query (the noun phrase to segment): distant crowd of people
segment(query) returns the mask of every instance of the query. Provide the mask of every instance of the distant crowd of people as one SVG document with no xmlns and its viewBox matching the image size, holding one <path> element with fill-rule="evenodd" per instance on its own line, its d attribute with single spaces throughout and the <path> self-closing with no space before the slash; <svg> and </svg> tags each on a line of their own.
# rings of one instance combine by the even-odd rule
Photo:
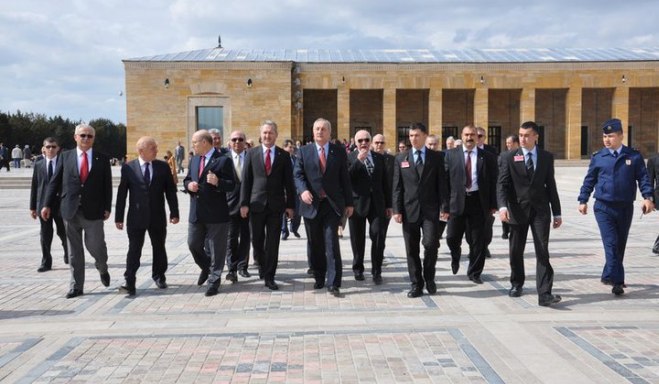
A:
<svg viewBox="0 0 659 384">
<path fill-rule="evenodd" d="M 136 142 L 137 159 L 123 162 L 115 206 L 115 227 L 126 231 L 129 241 L 122 289 L 130 296 L 136 295 L 136 277 L 147 232 L 153 248 L 152 278 L 159 289 L 167 288 L 166 227 L 180 221 L 176 183 L 182 174 L 183 191 L 190 200 L 187 246 L 200 271 L 196 284 L 206 285 L 205 296 L 218 295 L 222 279 L 236 284 L 239 277 L 250 278 L 250 247 L 260 279 L 268 290 L 279 290 L 276 279 L 280 242 L 297 233 L 303 217 L 307 236 L 307 274 L 314 279 L 314 289 L 326 288 L 329 294 L 341 297 L 343 266 L 339 243 L 346 221 L 349 225 L 353 276 L 356 281 L 365 281 L 366 231 L 371 241 L 370 275 L 375 285 L 383 284 L 383 262 L 390 219 L 402 225 L 410 287 L 408 298 L 437 293 L 435 271 L 440 240 L 445 237 L 451 256 L 451 273 L 459 273 L 464 237 L 469 248 L 466 277 L 475 284 L 481 284 L 496 215 L 503 224 L 502 238 L 509 241 L 511 298 L 522 296 L 525 282 L 524 254 L 529 228 L 532 232 L 536 261 L 536 288 L 539 306 L 551 306 L 561 301 L 561 297 L 552 293 L 554 274 L 548 249 L 550 228 L 559 228 L 563 222 L 555 178 L 553 154 L 538 147 L 538 126 L 532 121 L 522 123 L 517 133 L 506 138 L 507 150 L 499 154 L 485 142 L 486 130 L 470 124 L 463 127 L 460 138 L 449 137 L 442 152 L 439 139 L 418 122 L 409 127 L 409 143 L 400 141 L 396 156 L 388 153 L 384 135 L 358 130 L 352 139 L 336 142 L 331 139 L 332 125 L 321 117 L 313 123 L 313 140 L 305 145 L 287 139 L 278 147 L 278 125 L 266 120 L 259 128 L 259 145 L 250 142 L 241 130 L 232 131 L 225 147 L 219 130 L 199 130 L 192 135 L 189 153 L 180 142 L 159 161 L 157 140 L 146 135 Z M 84 123 L 75 128 L 76 149 L 61 152 L 56 138 L 46 138 L 43 143 L 43 157 L 34 164 L 29 213 L 41 223 L 42 260 L 38 272 L 52 269 L 53 220 L 64 249 L 64 262 L 70 264 L 71 278 L 67 299 L 84 295 L 85 270 L 84 247 L 90 252 L 103 285 L 110 286 L 103 222 L 111 217 L 113 191 L 109 157 L 93 149 L 95 130 Z M 646 165 L 640 153 L 622 144 L 622 123 L 613 118 L 602 125 L 603 148 L 593 155 L 578 198 L 580 212 L 587 215 L 589 198 L 594 191 L 594 213 L 601 232 L 606 259 L 600 280 L 616 295 L 623 295 L 625 285 L 623 261 L 637 188 L 641 193 L 643 215 L 654 211 L 659 192 L 659 157 L 655 156 Z"/>
</svg>

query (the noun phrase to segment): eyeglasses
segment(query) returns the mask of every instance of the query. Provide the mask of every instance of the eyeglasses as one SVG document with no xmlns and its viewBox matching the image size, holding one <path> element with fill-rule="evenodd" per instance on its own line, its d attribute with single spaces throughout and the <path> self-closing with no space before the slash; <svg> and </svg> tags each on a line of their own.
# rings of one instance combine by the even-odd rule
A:
<svg viewBox="0 0 659 384">
<path fill-rule="evenodd" d="M 382 145 L 386 143 L 383 141 L 374 141 L 373 143 L 376 145 Z"/>
<path fill-rule="evenodd" d="M 94 137 L 94 135 L 90 134 L 78 134 L 79 137 L 83 139 L 93 139 Z"/>
<path fill-rule="evenodd" d="M 231 138 L 231 141 L 234 142 L 242 142 L 246 139 L 242 138 Z"/>
<path fill-rule="evenodd" d="M 59 147 L 56 145 L 45 145 L 47 146 L 43 146 L 47 149 L 55 149 Z"/>
<path fill-rule="evenodd" d="M 370 142 L 370 139 L 366 138 L 362 139 L 358 139 L 357 142 L 360 143 L 366 143 Z"/>
</svg>

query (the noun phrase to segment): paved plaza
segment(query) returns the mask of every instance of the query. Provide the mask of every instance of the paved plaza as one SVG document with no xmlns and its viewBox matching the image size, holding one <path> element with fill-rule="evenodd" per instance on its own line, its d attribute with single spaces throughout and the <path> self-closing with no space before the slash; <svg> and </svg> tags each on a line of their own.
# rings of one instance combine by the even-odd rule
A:
<svg viewBox="0 0 659 384">
<path fill-rule="evenodd" d="M 557 182 L 563 209 L 563 226 L 550 234 L 550 254 L 555 273 L 554 291 L 564 300 L 553 308 L 538 307 L 535 289 L 535 262 L 531 238 L 525 251 L 527 278 L 523 297 L 509 298 L 507 240 L 502 240 L 499 219 L 495 221 L 491 260 L 487 258 L 482 285 L 475 285 L 466 278 L 466 256 L 457 275 L 451 273 L 449 251 L 443 240 L 437 265 L 437 294 L 410 299 L 405 295 L 409 287 L 401 225 L 391 222 L 383 270 L 384 285 L 374 285 L 368 272 L 365 281 L 353 280 L 349 235 L 340 241 L 345 268 L 341 298 L 335 298 L 324 290 L 313 290 L 313 279 L 306 276 L 306 236 L 282 241 L 277 279 L 281 290 L 270 292 L 256 276 L 230 284 L 223 280 L 218 296 L 204 297 L 205 287 L 196 286 L 199 271 L 187 248 L 187 218 L 189 203 L 187 195 L 179 193 L 182 222 L 168 227 L 168 290 L 159 290 L 151 279 L 151 249 L 147 239 L 137 280 L 137 297 L 128 298 L 116 288 L 122 283 L 128 241 L 125 231 L 117 231 L 111 218 L 105 226 L 112 280 L 109 289 L 103 286 L 88 254 L 84 296 L 66 300 L 70 273 L 63 261 L 58 237 L 53 243 L 53 271 L 36 273 L 40 262 L 39 225 L 28 216 L 29 190 L 20 183 L 32 170 L 0 171 L 0 382 L 15 383 L 268 383 L 659 383 L 659 257 L 650 251 L 659 230 L 659 212 L 641 218 L 637 202 L 626 254 L 626 294 L 617 298 L 599 281 L 605 257 L 590 202 L 588 216 L 578 214 L 576 197 L 586 169 L 583 164 L 557 167 Z"/>
</svg>

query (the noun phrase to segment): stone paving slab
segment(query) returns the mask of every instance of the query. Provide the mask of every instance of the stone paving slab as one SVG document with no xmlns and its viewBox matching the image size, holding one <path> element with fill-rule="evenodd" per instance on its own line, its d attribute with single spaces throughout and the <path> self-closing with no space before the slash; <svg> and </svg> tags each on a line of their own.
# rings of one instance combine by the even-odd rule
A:
<svg viewBox="0 0 659 384">
<path fill-rule="evenodd" d="M 438 293 L 411 300 L 405 296 L 409 286 L 400 224 L 391 223 L 383 272 L 384 284 L 376 287 L 367 272 L 365 282 L 354 281 L 350 268 L 351 253 L 348 236 L 340 241 L 344 264 L 344 281 L 341 298 L 334 298 L 323 290 L 314 290 L 312 280 L 306 274 L 306 238 L 282 241 L 277 279 L 281 289 L 271 293 L 257 277 L 241 278 L 235 285 L 223 281 L 219 295 L 207 299 L 204 288 L 195 285 L 199 271 L 187 249 L 187 223 L 168 226 L 167 246 L 169 256 L 168 289 L 160 291 L 151 280 L 151 248 L 147 238 L 137 281 L 137 296 L 129 299 L 116 288 L 121 285 L 128 237 L 108 221 L 105 226 L 112 284 L 104 288 L 88 254 L 84 297 L 65 300 L 70 272 L 62 260 L 61 245 L 53 243 L 53 271 L 36 273 L 40 259 L 39 226 L 28 214 L 29 191 L 22 189 L 0 190 L 0 382 L 43 383 L 105 382 L 114 383 L 263 383 L 267 382 L 302 383 L 659 383 L 659 257 L 649 251 L 659 230 L 659 213 L 642 218 L 635 214 L 625 261 L 628 288 L 624 297 L 614 297 L 599 280 L 604 257 L 594 217 L 578 215 L 576 197 L 585 167 L 563 167 L 557 169 L 557 181 L 563 207 L 564 225 L 550 234 L 550 254 L 555 273 L 554 292 L 563 296 L 563 302 L 552 308 L 538 307 L 535 291 L 535 263 L 531 238 L 527 244 L 525 295 L 512 299 L 507 296 L 509 272 L 506 241 L 500 238 L 500 222 L 495 222 L 492 258 L 487 260 L 482 285 L 473 285 L 466 277 L 466 257 L 455 277 L 450 270 L 450 257 L 443 241 L 437 266 Z M 188 199 L 179 193 L 182 217 L 187 217 Z"/>
</svg>

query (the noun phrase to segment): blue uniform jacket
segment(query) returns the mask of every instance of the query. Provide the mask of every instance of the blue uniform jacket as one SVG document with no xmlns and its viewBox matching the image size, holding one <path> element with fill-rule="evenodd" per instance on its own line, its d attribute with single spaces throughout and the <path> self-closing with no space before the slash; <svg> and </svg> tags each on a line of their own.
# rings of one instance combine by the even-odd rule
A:
<svg viewBox="0 0 659 384">
<path fill-rule="evenodd" d="M 638 151 L 623 145 L 619 155 L 616 159 L 607 148 L 603 148 L 592 156 L 589 167 L 579 194 L 578 202 L 585 204 L 594 188 L 594 199 L 609 202 L 631 202 L 635 201 L 637 182 L 643 198 L 652 198 L 653 191 L 642 155 Z"/>
</svg>

